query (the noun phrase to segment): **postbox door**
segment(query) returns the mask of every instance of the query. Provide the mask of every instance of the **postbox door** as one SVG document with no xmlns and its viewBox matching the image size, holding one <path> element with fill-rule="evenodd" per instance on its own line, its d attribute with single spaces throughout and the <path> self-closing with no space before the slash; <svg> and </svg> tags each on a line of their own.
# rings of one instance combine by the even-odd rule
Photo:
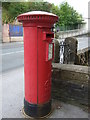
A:
<svg viewBox="0 0 90 120">
<path fill-rule="evenodd" d="M 54 52 L 53 52 L 54 50 L 54 46 L 52 42 L 52 38 L 54 37 L 50 30 L 46 30 L 44 29 L 38 28 L 38 104 L 42 104 L 48 102 L 51 98 L 51 71 L 52 67 L 51 64 L 54 54 L 53 56 Z"/>
</svg>

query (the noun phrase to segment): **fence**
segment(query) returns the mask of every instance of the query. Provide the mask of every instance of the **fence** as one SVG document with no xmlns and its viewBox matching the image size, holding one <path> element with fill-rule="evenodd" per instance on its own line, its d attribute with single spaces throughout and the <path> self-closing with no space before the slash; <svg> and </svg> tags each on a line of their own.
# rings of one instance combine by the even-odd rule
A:
<svg viewBox="0 0 90 120">
<path fill-rule="evenodd" d="M 23 41 L 23 26 L 21 25 L 5 24 L 3 26 L 3 42 L 7 42 L 16 41 Z"/>
<path fill-rule="evenodd" d="M 19 25 L 15 25 L 9 24 L 9 35 L 10 37 L 23 36 L 23 26 Z"/>
</svg>

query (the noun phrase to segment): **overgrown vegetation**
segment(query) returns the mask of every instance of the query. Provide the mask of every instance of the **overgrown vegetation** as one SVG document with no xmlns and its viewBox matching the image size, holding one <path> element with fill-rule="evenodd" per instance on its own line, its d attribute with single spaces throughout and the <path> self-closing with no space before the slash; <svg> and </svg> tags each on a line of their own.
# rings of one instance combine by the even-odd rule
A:
<svg viewBox="0 0 90 120">
<path fill-rule="evenodd" d="M 75 28 L 76 27 L 77 29 L 78 25 L 78 24 L 82 24 L 83 20 L 82 15 L 81 15 L 75 10 L 74 9 L 74 8 L 70 6 L 67 2 L 63 2 L 65 3 L 60 4 L 58 8 L 58 6 L 54 6 L 54 3 L 52 6 L 52 12 L 58 15 L 59 16 L 59 20 L 58 24 L 63 30 L 65 27 L 69 27 L 70 30 L 73 26 Z"/>
<path fill-rule="evenodd" d="M 72 7 L 66 2 L 63 3 L 58 6 L 55 6 L 55 5 L 48 2 L 3 2 L 2 5 L 3 10 L 2 14 L 3 12 L 2 17 L 3 23 L 12 23 L 16 18 L 19 14 L 31 11 L 39 10 L 42 11 L 51 12 L 57 15 L 58 15 L 59 19 L 58 23 L 55 25 L 58 26 L 62 27 L 67 26 L 69 27 L 74 26 L 78 26 L 78 24 L 82 24 L 82 22 L 83 20 L 81 15 L 77 12 L 76 13 L 76 9 L 75 11 L 73 7 Z"/>
</svg>

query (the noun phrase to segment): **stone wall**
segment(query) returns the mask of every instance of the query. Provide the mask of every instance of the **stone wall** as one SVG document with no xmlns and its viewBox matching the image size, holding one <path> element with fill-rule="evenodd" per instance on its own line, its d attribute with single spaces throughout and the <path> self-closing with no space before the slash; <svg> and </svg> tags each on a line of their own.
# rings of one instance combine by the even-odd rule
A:
<svg viewBox="0 0 90 120">
<path fill-rule="evenodd" d="M 21 36 L 17 37 L 10 37 L 10 42 L 23 42 L 23 37 L 19 37 Z"/>
<path fill-rule="evenodd" d="M 57 39 L 55 39 L 53 40 L 54 44 L 54 58 L 53 63 L 59 63 L 60 59 L 60 47 L 59 43 Z"/>
<path fill-rule="evenodd" d="M 67 37 L 71 37 L 74 36 L 72 37 L 78 36 L 82 35 L 80 36 L 87 34 L 88 32 L 88 30 L 86 29 L 80 28 L 82 29 L 77 29 L 64 31 L 58 31 L 56 34 L 56 38 L 61 39 L 65 39 Z"/>
<path fill-rule="evenodd" d="M 67 64 L 63 64 L 53 63 L 52 81 L 52 98 L 57 99 L 61 101 L 75 103 L 81 105 L 88 105 L 88 83 L 90 80 L 89 75 L 90 77 L 90 68 L 86 66 L 73 65 Z"/>
<path fill-rule="evenodd" d="M 62 64 L 73 64 L 77 65 L 90 66 L 90 47 L 80 50 L 77 51 L 77 46 L 78 42 L 76 38 L 72 37 L 67 37 L 63 42 L 62 40 L 59 44 L 59 41 L 56 39 L 54 39 L 54 58 L 53 63 L 58 63 L 60 62 Z M 90 44 L 90 41 L 88 41 L 88 44 Z"/>
<path fill-rule="evenodd" d="M 78 58 L 78 60 L 77 64 L 81 65 L 90 66 L 90 47 L 86 48 L 82 50 L 79 50 L 77 54 Z M 88 44 L 89 44 L 89 43 L 88 42 Z"/>
<path fill-rule="evenodd" d="M 64 54 L 64 64 L 76 64 L 77 58 L 77 52 L 78 40 L 74 37 L 67 37 L 66 39 L 65 37 L 64 45 L 65 43 Z"/>
</svg>

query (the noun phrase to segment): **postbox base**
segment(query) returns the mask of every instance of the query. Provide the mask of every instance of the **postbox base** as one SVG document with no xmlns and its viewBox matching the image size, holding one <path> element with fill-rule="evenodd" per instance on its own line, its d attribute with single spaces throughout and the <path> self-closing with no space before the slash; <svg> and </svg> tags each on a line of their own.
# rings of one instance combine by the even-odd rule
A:
<svg viewBox="0 0 90 120">
<path fill-rule="evenodd" d="M 25 114 L 31 117 L 38 118 L 47 116 L 51 111 L 51 101 L 50 101 L 47 103 L 40 105 L 35 104 L 31 104 L 24 99 L 24 110 Z"/>
</svg>

